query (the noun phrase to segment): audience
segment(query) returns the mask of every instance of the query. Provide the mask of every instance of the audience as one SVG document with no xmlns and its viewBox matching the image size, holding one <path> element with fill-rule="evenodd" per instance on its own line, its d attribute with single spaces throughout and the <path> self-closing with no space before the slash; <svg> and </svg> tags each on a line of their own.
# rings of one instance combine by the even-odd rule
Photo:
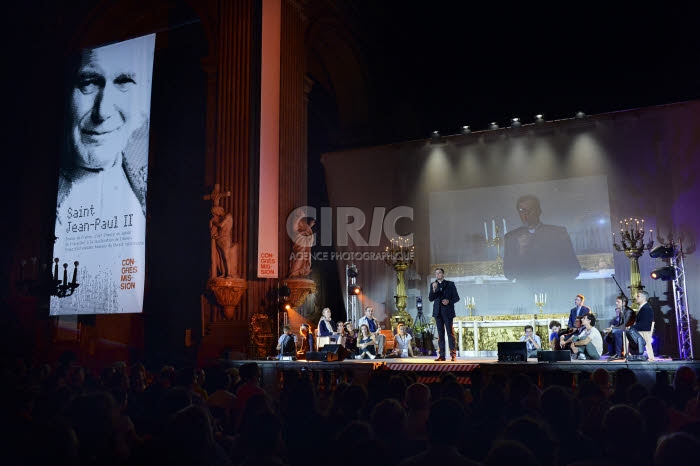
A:
<svg viewBox="0 0 700 466">
<path fill-rule="evenodd" d="M 432 464 L 600 465 L 604 464 L 669 465 L 691 460 L 700 446 L 697 375 L 691 366 L 680 366 L 670 385 L 670 372 L 652 387 L 643 385 L 629 368 L 578 373 L 576 377 L 551 371 L 539 380 L 524 374 L 486 376 L 480 370 L 473 372 L 469 386 L 450 372 L 441 373 L 440 382 L 422 383 L 416 374 L 374 369 L 362 383 L 345 374 L 332 381 L 306 369 L 286 370 L 280 379 L 261 385 L 260 368 L 254 361 L 235 367 L 218 363 L 210 367 L 164 366 L 152 372 L 138 361 L 129 366 L 121 362 L 96 372 L 80 366 L 73 355 L 67 354 L 54 364 L 28 364 L 23 361 L 6 361 L 0 373 L 5 402 L 2 411 L 10 432 L 5 435 L 4 457 L 21 459 L 13 464 L 118 465 L 275 465 L 306 466 L 320 462 L 354 466 L 366 460 L 382 466 Z"/>
</svg>

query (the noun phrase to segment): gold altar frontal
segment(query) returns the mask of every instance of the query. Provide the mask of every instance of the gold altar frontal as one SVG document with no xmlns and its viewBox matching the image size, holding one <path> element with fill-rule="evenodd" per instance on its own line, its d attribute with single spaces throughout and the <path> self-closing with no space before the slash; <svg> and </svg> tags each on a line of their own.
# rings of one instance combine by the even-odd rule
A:
<svg viewBox="0 0 700 466">
<path fill-rule="evenodd" d="M 492 356 L 497 354 L 498 342 L 517 342 L 524 334 L 524 326 L 532 325 L 536 334 L 541 337 L 542 349 L 550 351 L 549 338 L 549 322 L 556 320 L 565 326 L 569 319 L 569 314 L 555 314 L 535 313 L 533 314 L 499 315 L 465 316 L 454 317 L 454 326 L 457 339 L 459 356 L 470 357 Z"/>
</svg>

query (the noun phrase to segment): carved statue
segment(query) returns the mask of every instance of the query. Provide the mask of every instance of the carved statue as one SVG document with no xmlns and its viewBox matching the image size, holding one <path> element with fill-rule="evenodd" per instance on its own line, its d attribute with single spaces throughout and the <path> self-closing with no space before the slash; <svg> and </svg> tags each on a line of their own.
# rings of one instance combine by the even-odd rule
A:
<svg viewBox="0 0 700 466">
<path fill-rule="evenodd" d="M 311 248 L 314 244 L 314 232 L 312 228 L 316 224 L 314 219 L 307 219 L 302 211 L 299 211 L 295 220 L 296 230 L 293 238 L 292 253 L 290 258 L 288 278 L 307 278 L 311 271 Z"/>
<path fill-rule="evenodd" d="M 223 207 L 219 206 L 214 206 L 211 210 L 212 217 L 210 221 L 210 231 L 212 242 L 212 249 L 211 253 L 212 265 L 212 278 L 221 277 L 229 278 L 239 276 L 238 267 L 238 243 L 234 242 L 232 237 L 233 223 L 233 218 L 231 214 L 224 211 Z"/>
</svg>

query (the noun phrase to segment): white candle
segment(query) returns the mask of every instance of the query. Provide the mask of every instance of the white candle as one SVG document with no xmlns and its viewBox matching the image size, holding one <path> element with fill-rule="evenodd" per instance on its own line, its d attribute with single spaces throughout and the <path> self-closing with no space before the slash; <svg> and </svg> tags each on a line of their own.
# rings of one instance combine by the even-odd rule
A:
<svg viewBox="0 0 700 466">
<path fill-rule="evenodd" d="M 495 219 L 492 219 L 492 232 L 493 234 L 492 239 L 495 239 L 496 234 L 495 229 Z"/>
<path fill-rule="evenodd" d="M 507 232 L 506 227 L 506 221 L 504 217 L 503 220 L 503 231 L 504 237 Z"/>
<path fill-rule="evenodd" d="M 538 298 L 537 294 L 533 295 L 535 296 L 535 303 L 538 303 Z"/>
<path fill-rule="evenodd" d="M 545 292 L 544 294 L 544 303 L 546 304 L 547 299 L 547 295 Z"/>
<path fill-rule="evenodd" d="M 488 241 L 488 233 L 487 224 L 488 223 L 484 222 L 485 236 L 485 240 Z"/>
<path fill-rule="evenodd" d="M 475 305 L 475 297 L 472 297 L 471 300 L 472 305 Z"/>
</svg>

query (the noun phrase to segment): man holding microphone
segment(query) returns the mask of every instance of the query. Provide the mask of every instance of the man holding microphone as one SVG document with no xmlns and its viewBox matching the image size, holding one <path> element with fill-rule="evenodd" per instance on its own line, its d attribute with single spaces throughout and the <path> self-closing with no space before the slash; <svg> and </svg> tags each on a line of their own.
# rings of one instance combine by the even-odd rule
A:
<svg viewBox="0 0 700 466">
<path fill-rule="evenodd" d="M 432 281 L 428 299 L 433 303 L 433 317 L 435 318 L 438 335 L 438 357 L 434 361 L 445 361 L 445 332 L 447 331 L 448 344 L 451 357 L 451 361 L 455 361 L 456 357 L 455 339 L 453 328 L 453 320 L 455 316 L 454 304 L 460 300 L 455 283 L 444 279 L 444 271 L 441 267 L 434 270 L 436 279 L 433 283 Z"/>
</svg>

